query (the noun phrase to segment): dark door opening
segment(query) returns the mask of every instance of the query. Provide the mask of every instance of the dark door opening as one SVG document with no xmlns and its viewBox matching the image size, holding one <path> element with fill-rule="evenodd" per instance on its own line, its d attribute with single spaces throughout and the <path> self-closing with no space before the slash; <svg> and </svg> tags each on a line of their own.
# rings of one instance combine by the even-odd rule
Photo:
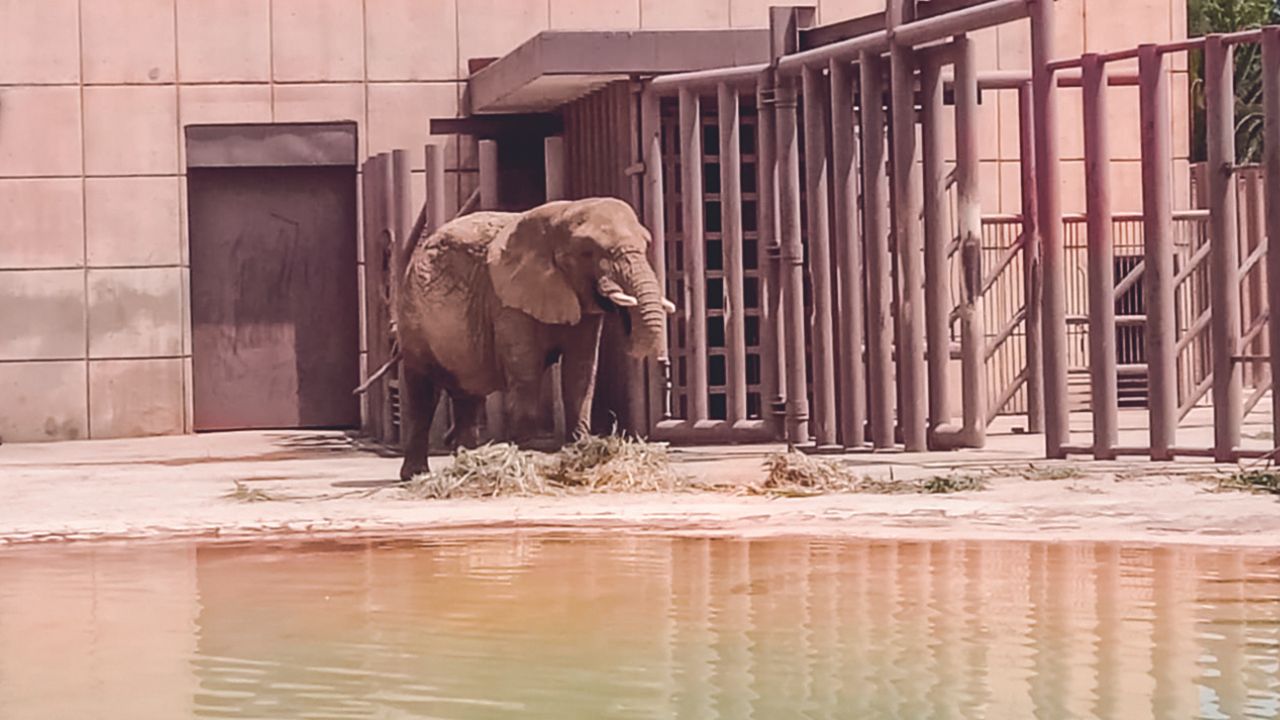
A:
<svg viewBox="0 0 1280 720">
<path fill-rule="evenodd" d="M 359 400 L 350 392 L 359 382 L 356 174 L 352 166 L 190 168 L 188 174 L 190 243 L 194 429 L 198 431 L 273 428 L 347 428 L 359 426 Z"/>
</svg>

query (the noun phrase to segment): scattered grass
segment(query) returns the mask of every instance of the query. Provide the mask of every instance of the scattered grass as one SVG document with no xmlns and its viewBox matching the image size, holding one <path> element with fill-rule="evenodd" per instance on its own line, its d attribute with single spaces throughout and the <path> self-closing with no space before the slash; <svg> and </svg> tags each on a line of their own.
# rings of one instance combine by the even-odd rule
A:
<svg viewBox="0 0 1280 720">
<path fill-rule="evenodd" d="M 750 486 L 748 491 L 757 494 L 781 497 L 803 497 L 834 493 L 891 494 L 944 494 L 982 490 L 987 488 L 987 480 L 982 475 L 968 474 L 941 475 L 917 479 L 896 479 L 891 474 L 886 480 L 859 476 L 844 464 L 834 460 L 809 456 L 795 451 L 771 454 L 765 461 L 766 479 L 758 485 Z"/>
<path fill-rule="evenodd" d="M 223 498 L 248 503 L 281 501 L 290 499 L 288 497 L 250 486 L 242 481 L 236 480 L 234 489 L 224 494 Z"/>
<path fill-rule="evenodd" d="M 1265 494 L 1280 495 L 1280 470 L 1268 468 L 1266 469 L 1242 469 L 1236 472 L 1216 477 L 1217 490 L 1221 492 L 1245 492 L 1257 494 Z"/>
<path fill-rule="evenodd" d="M 431 499 L 544 495 L 597 491 L 624 492 L 672 491 L 690 488 L 689 484 L 673 470 L 665 446 L 618 434 L 584 438 L 552 454 L 520 449 L 510 444 L 491 444 L 472 450 L 458 449 L 451 467 L 417 476 L 404 487 L 407 492 L 416 497 Z"/>
<path fill-rule="evenodd" d="M 1026 468 L 1015 471 L 1012 475 L 1030 481 L 1056 481 L 1078 479 L 1084 476 L 1084 472 L 1076 465 L 1065 465 L 1038 466 L 1030 463 Z"/>
</svg>

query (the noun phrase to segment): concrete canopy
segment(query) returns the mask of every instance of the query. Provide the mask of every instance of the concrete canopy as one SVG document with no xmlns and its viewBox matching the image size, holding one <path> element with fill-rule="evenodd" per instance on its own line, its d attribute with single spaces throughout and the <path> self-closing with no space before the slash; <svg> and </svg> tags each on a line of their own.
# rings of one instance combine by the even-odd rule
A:
<svg viewBox="0 0 1280 720">
<path fill-rule="evenodd" d="M 467 79 L 471 114 L 546 112 L 578 98 L 614 80 L 765 62 L 769 60 L 769 35 L 767 29 L 715 29 L 709 30 L 600 31 L 543 31 Z"/>
</svg>

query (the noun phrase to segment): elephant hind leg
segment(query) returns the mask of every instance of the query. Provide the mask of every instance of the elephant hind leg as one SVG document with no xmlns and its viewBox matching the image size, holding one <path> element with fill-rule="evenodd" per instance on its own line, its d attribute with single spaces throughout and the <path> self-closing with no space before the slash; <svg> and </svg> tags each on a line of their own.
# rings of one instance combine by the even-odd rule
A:
<svg viewBox="0 0 1280 720">
<path fill-rule="evenodd" d="M 401 437 L 404 450 L 404 459 L 400 471 L 401 482 L 411 480 L 415 475 L 428 471 L 429 438 L 430 430 L 440 395 L 440 388 L 426 375 L 404 366 L 401 382 Z"/>
<path fill-rule="evenodd" d="M 478 425 L 480 408 L 483 406 L 484 398 L 468 395 L 452 396 L 453 412 L 453 423 L 446 434 L 445 440 L 450 448 L 476 448 L 479 444 L 479 434 Z"/>
</svg>

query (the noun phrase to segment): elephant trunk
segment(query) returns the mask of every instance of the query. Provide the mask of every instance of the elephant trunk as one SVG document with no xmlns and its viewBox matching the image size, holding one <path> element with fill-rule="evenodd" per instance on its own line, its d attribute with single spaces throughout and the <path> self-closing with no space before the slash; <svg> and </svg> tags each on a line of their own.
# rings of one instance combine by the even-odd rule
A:
<svg viewBox="0 0 1280 720">
<path fill-rule="evenodd" d="M 656 276 L 642 253 L 627 253 L 615 263 L 618 281 L 624 290 L 638 301 L 635 306 L 624 311 L 632 313 L 631 354 L 637 357 L 664 355 L 667 350 L 666 327 L 666 312 L 663 293 Z"/>
</svg>

